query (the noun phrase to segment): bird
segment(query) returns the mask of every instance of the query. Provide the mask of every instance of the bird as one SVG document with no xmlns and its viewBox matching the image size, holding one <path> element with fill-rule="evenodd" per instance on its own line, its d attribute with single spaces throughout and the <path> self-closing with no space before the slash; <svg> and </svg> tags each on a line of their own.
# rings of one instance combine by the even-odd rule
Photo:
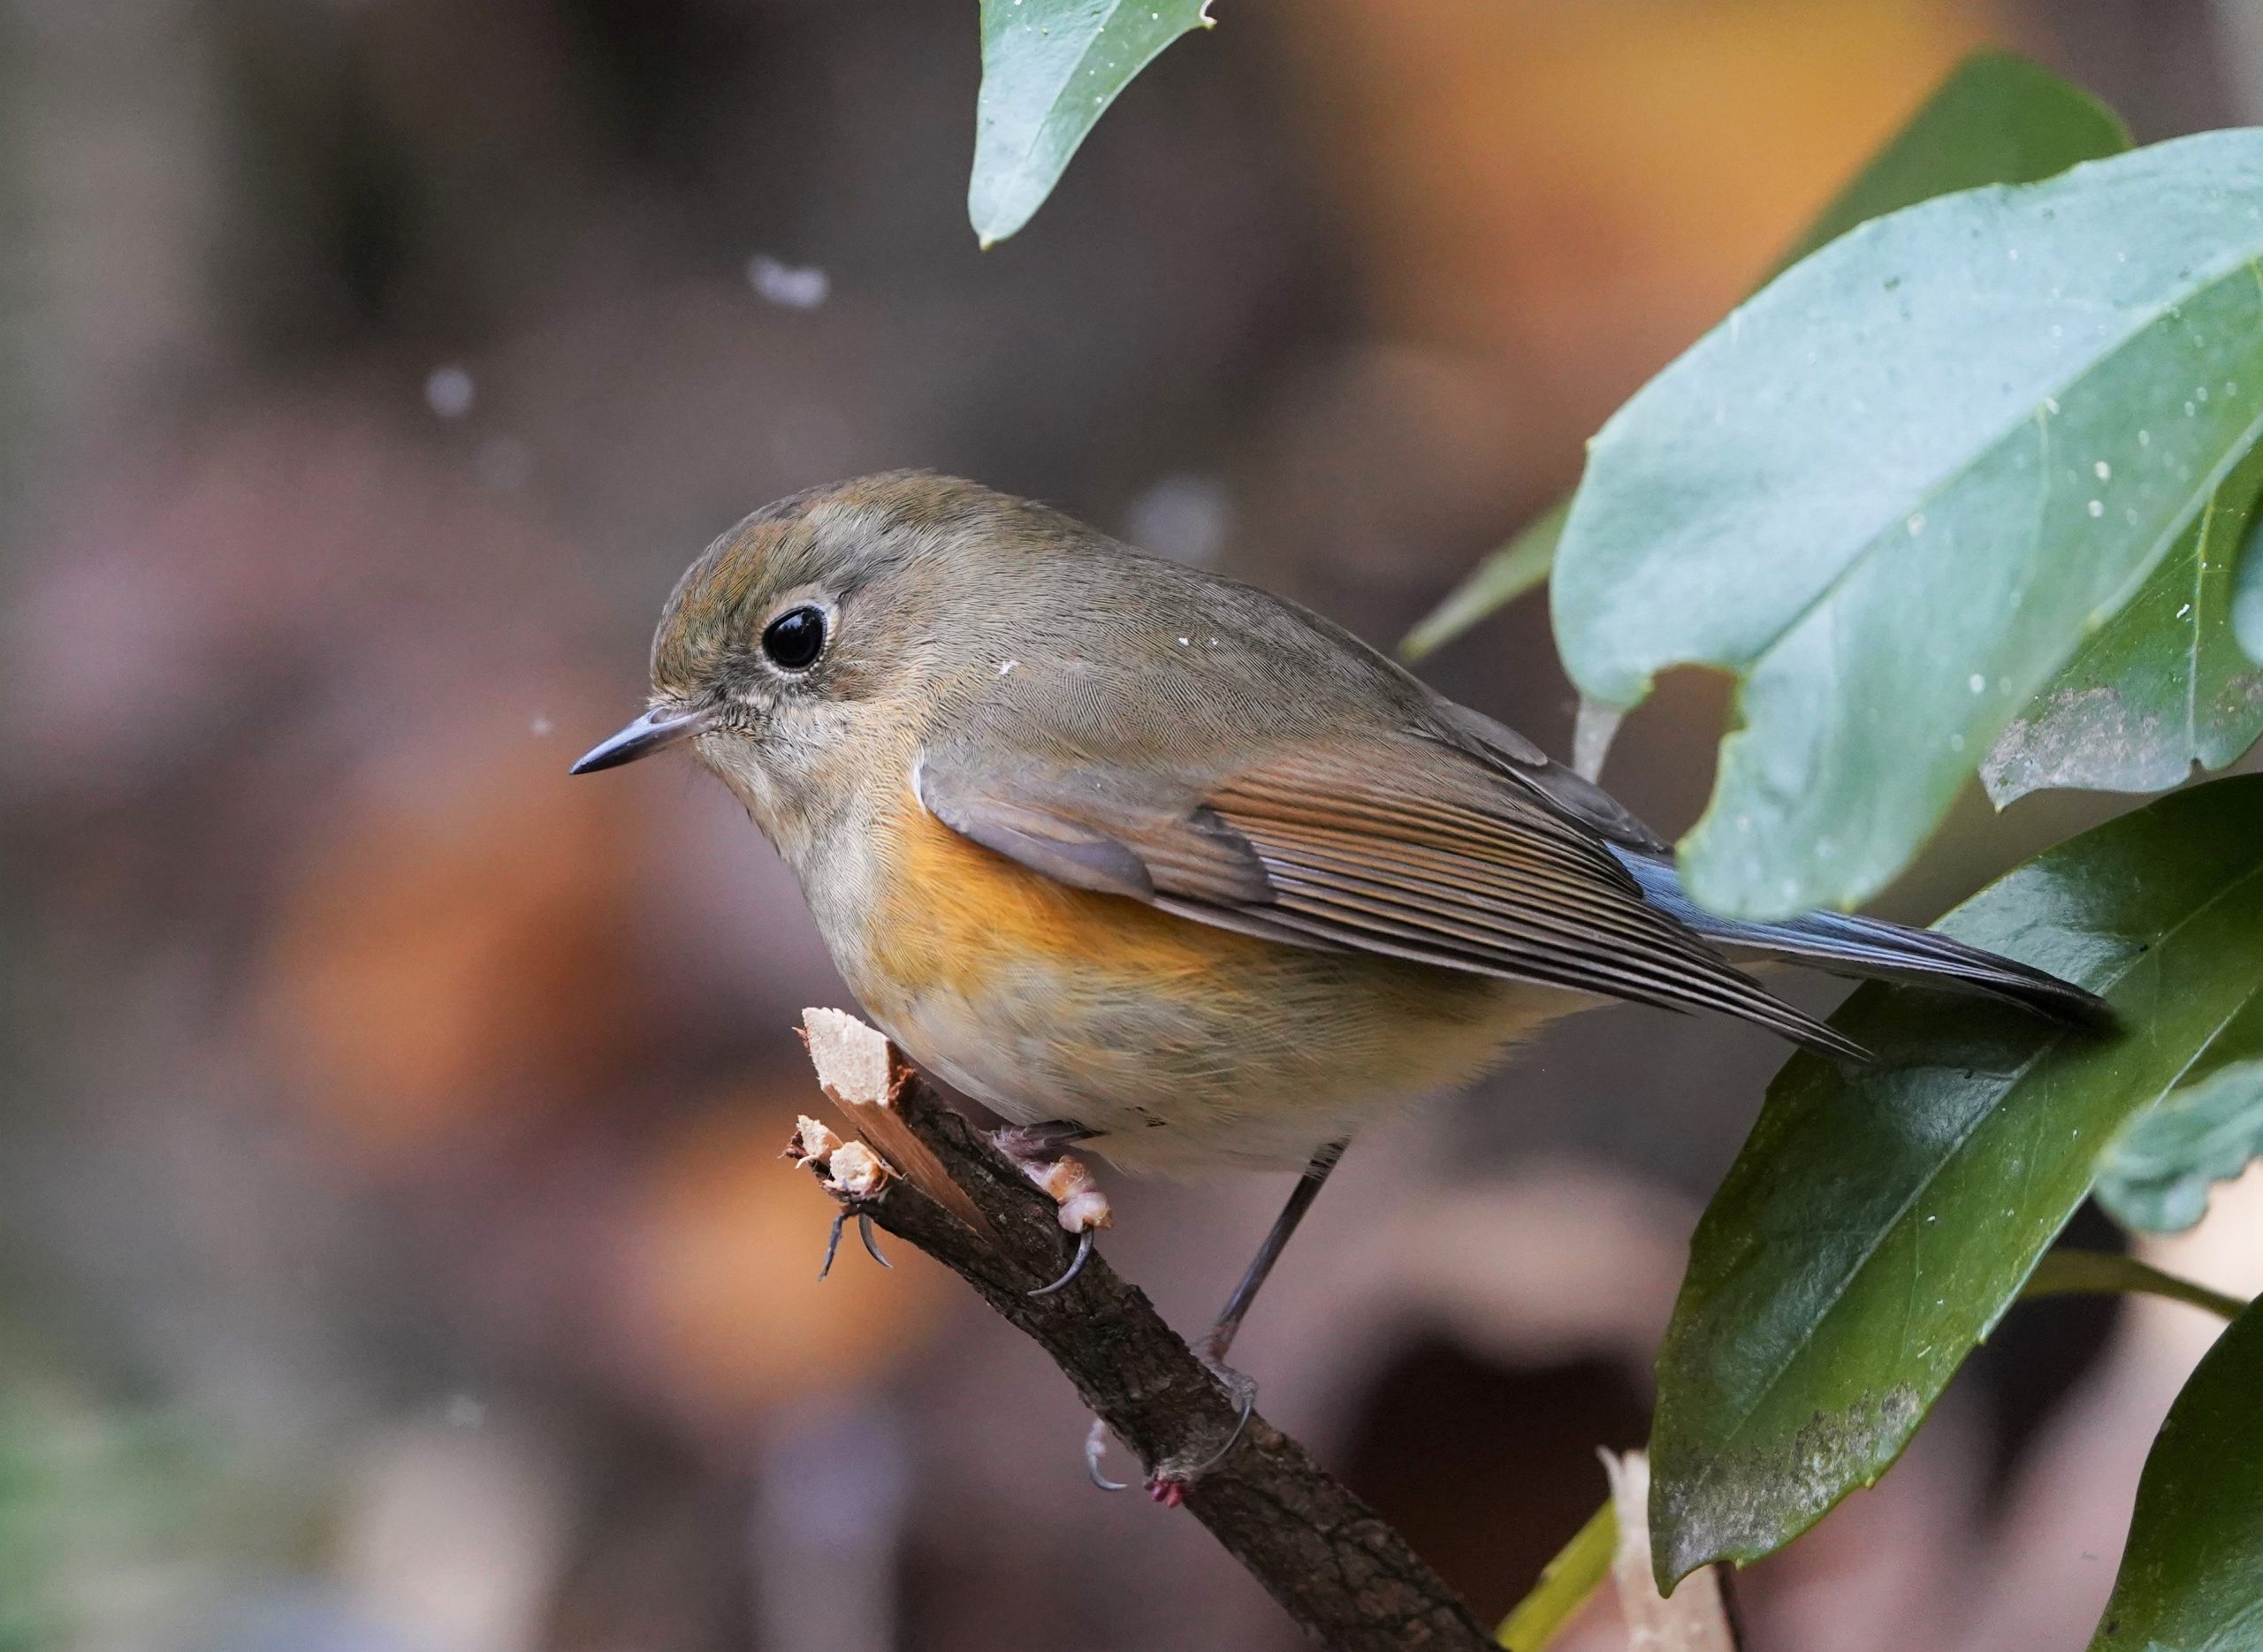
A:
<svg viewBox="0 0 2263 1652">
<path fill-rule="evenodd" d="M 1142 553 L 1048 506 L 926 471 L 893 471 L 796 493 L 747 515 L 695 560 L 667 598 L 652 646 L 648 709 L 573 766 L 585 774 L 680 747 L 725 783 L 792 871 L 841 976 L 871 1017 L 912 1060 L 1009 1122 L 1001 1144 L 1025 1159 L 1079 1143 L 1126 1170 L 1297 1169 L 1298 1184 L 1200 1351 L 1219 1369 L 1256 1292 L 1354 1133 L 1406 1101 L 1467 1083 L 1558 1016 L 1617 1001 L 1731 1016 L 1837 1062 L 1870 1059 L 1848 1036 L 1778 998 L 1740 964 L 1763 959 L 1994 994 L 2061 1022 L 2103 1024 L 2101 1001 L 2046 972 L 1931 932 L 1832 911 L 1764 923 L 1714 916 L 1688 898 L 1667 842 L 1601 788 L 1499 721 L 1444 697 L 1341 627 L 1293 602 L 1211 572 Z"/>
</svg>

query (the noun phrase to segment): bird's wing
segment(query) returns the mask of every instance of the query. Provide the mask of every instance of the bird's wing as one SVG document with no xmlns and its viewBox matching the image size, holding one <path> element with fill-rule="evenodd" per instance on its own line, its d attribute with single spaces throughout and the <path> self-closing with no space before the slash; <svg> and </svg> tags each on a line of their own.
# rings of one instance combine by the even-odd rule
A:
<svg viewBox="0 0 2263 1652">
<path fill-rule="evenodd" d="M 1161 780 L 1092 762 L 1019 765 L 1008 773 L 976 756 L 974 742 L 933 746 L 921 757 L 918 791 L 929 812 L 968 839 L 1065 884 L 1144 901 L 1190 918 L 1300 946 L 1381 954 L 1449 969 L 1526 980 L 1677 1008 L 1720 1009 L 1834 1054 L 1861 1057 L 1858 1047 L 1770 994 L 1676 919 L 1657 910 L 1597 832 L 1461 744 L 1411 731 L 1402 735 L 1290 742 L 1244 769 L 1197 782 Z"/>
<path fill-rule="evenodd" d="M 1647 825 L 1593 781 L 1549 757 L 1542 750 L 1503 723 L 1442 697 L 1430 696 L 1435 727 L 1432 737 L 1444 739 L 1500 773 L 1558 812 L 1569 816 L 1610 841 L 1644 855 L 1671 855 L 1671 847 Z"/>
</svg>

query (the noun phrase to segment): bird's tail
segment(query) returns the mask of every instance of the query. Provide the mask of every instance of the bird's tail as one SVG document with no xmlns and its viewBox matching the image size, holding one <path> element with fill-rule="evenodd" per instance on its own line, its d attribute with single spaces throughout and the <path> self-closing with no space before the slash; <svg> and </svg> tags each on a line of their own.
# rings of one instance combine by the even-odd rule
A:
<svg viewBox="0 0 2263 1652">
<path fill-rule="evenodd" d="M 2003 997 L 2053 1019 L 2099 1029 L 2113 1025 L 2114 1014 L 2101 998 L 2045 971 L 1925 930 L 1914 929 L 1874 918 L 1825 911 L 1775 923 L 1731 919 L 1703 910 L 1690 901 L 1672 863 L 1613 845 L 1614 851 L 1640 885 L 1648 902 L 1726 949 L 1805 963 L 1829 972 L 1967 989 Z"/>
</svg>

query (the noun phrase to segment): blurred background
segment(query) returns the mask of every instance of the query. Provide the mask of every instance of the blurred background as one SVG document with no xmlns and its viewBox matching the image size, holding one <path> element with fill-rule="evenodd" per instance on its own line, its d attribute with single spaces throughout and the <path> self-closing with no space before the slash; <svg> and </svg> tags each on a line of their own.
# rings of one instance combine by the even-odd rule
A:
<svg viewBox="0 0 2263 1652">
<path fill-rule="evenodd" d="M 1291 1648 L 1294 1632 L 1187 1516 L 1086 1486 L 1075 1397 L 1039 1354 L 915 1254 L 816 1274 L 831 1205 L 777 1153 L 813 1092 L 791 1026 L 804 1004 L 845 1003 L 790 881 L 720 788 L 674 761 L 569 783 L 567 764 L 641 705 L 647 636 L 674 575 L 716 532 L 774 495 L 866 469 L 929 465 L 1050 500 L 1149 549 L 1269 582 L 1388 645 L 1473 563 L 1574 480 L 1583 438 L 1761 274 L 1805 218 L 1966 49 L 2013 44 L 2106 95 L 2145 140 L 2263 118 L 2263 26 L 2251 0 L 1231 0 L 1128 92 L 1028 231 L 980 255 L 963 216 L 978 71 L 974 6 L 888 0 L 10 0 L 0 7 L 0 582 L 10 736 L 0 750 L 0 1648 L 476 1652 Z M 1484 1613 L 1503 1610 L 1604 1493 L 1595 1448 L 1636 1444 L 1686 1236 L 1783 1051 L 1743 1028 L 1623 1009 L 1562 1025 L 1503 1077 L 1363 1140 L 1299 1241 L 1238 1349 L 1268 1406 L 1393 1518 Z M 2212 1326 L 2189 1308 L 2061 1301 L 2017 1309 L 1882 1486 L 1738 1583 L 1754 1649 L 2076 1647 L 2106 1595 L 2145 1444 Z M 1186 1187 L 1118 1181 L 1110 1253 L 1183 1326 L 1206 1323 L 1286 1188 L 1265 1177 Z M 1629 723 L 1605 780 L 1665 829 L 1695 818 L 1726 701 L 1718 681 L 1688 674 Z M 1572 707 L 1535 598 L 1425 666 L 1440 686 L 1565 750 Z M 1997 818 L 1970 805 L 1887 905 L 1919 921 L 2111 803 L 2040 797 Z M 2175 1255 L 2225 1289 L 2263 1287 L 2263 1191 L 2251 1177 Z"/>
</svg>

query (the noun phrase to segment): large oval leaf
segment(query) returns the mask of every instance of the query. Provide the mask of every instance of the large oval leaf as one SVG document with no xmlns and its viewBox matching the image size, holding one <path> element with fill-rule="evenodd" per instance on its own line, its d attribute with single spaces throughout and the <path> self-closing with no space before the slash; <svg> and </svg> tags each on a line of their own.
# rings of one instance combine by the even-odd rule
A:
<svg viewBox="0 0 2263 1652">
<path fill-rule="evenodd" d="M 2263 501 L 2263 445 L 2239 462 L 2131 602 L 2084 642 L 2049 686 L 2017 714 L 1981 767 L 1990 798 L 2000 807 L 2038 788 L 2061 788 L 2139 792 L 2167 789 L 2189 779 L 2194 766 L 2217 770 L 2237 759 L 2263 735 L 2263 669 L 2247 658 L 2232 627 L 2233 577 L 2238 552 Z"/>
<path fill-rule="evenodd" d="M 1992 49 L 1968 56 L 1800 235 L 1774 268 L 1776 272 L 1865 221 L 1942 194 L 1989 184 L 2032 182 L 2055 175 L 2077 163 L 2122 152 L 2130 141 L 2120 118 L 2088 93 L 2031 62 Z M 1547 579 L 1567 513 L 1568 499 L 1550 509 L 1478 566 L 1402 643 L 1402 651 L 1409 659 L 1421 657 Z"/>
<path fill-rule="evenodd" d="M 1855 1070 L 1799 1055 L 1775 1079 L 1756 1126 L 1702 1220 L 1659 1366 L 1652 1520 L 1662 1580 L 1717 1559 L 1750 1560 L 1778 1548 L 1889 1465 L 1957 1366 L 2016 1297 L 2023 1281 L 2091 1186 L 2099 1151 L 2125 1121 L 2194 1070 L 2263 988 L 2263 777 L 2237 777 L 2174 795 L 2061 845 L 2011 873 L 1941 922 L 1942 931 L 2052 971 L 2106 994 L 2124 1026 L 2109 1038 L 2055 1029 L 2010 1008 L 1902 986 L 1865 986 L 1832 1023 L 1880 1055 L 1878 1066 Z"/>
<path fill-rule="evenodd" d="M 969 218 L 986 248 L 1021 229 L 1051 192 L 1078 146 L 1124 88 L 1176 38 L 1208 25 L 1206 0 L 982 0 L 980 10 L 982 79 L 978 98 L 976 148 L 969 193 Z"/>
<path fill-rule="evenodd" d="M 1638 394 L 1598 436 L 1558 553 L 1552 587 L 1556 633 L 1572 677 L 1589 697 L 1623 706 L 1640 701 L 1657 671 L 1677 662 L 1716 663 L 1740 673 L 1740 727 L 1725 740 L 1712 802 L 1680 850 L 1692 895 L 1715 910 L 1757 917 L 1861 902 L 1905 865 L 2013 716 L 2140 587 L 2263 426 L 2263 131 L 2206 133 L 2088 164 L 2044 184 L 1967 191 L 1871 222 L 1787 270 Z"/>
<path fill-rule="evenodd" d="M 2252 1652 L 2263 1643 L 2263 1426 L 2259 1425 L 2258 1396 L 2263 1396 L 2263 1305 L 2252 1305 L 2229 1327 L 2201 1361 L 2170 1410 L 2141 1474 L 2132 1525 L 2114 1590 L 2092 1646 L 2094 1652 Z"/>
</svg>

